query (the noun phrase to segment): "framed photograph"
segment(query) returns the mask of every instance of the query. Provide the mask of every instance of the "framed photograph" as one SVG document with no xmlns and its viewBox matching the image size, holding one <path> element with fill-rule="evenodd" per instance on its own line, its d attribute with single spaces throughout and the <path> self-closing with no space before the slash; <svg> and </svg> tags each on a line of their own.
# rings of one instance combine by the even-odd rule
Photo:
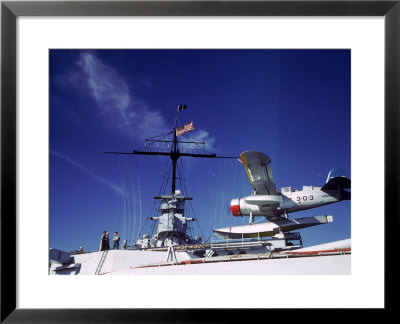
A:
<svg viewBox="0 0 400 324">
<path fill-rule="evenodd" d="M 12 322 L 46 321 L 57 322 L 206 321 L 211 320 L 204 310 L 214 307 L 213 321 L 226 321 L 225 308 L 233 315 L 236 309 L 299 308 L 389 308 L 390 250 L 389 240 L 397 235 L 397 213 L 398 182 L 399 72 L 399 1 L 263 1 L 238 1 L 47 1 L 3 1 L 1 8 L 2 39 L 1 54 L 1 156 L 2 160 L 1 235 L 1 321 Z M 236 272 L 222 266 L 226 256 L 232 264 L 232 250 L 208 244 L 210 232 L 229 239 L 248 238 L 247 244 L 259 244 L 261 236 L 274 236 L 267 249 L 292 251 L 286 255 L 299 263 L 284 272 L 245 266 Z M 334 251 L 328 243 L 323 251 L 347 257 L 344 267 L 327 265 L 319 272 L 302 263 L 295 249 L 333 241 L 342 242 Z M 220 271 L 192 273 L 193 264 L 175 257 L 175 243 L 189 245 L 196 261 L 211 251 Z M 182 269 L 176 273 L 148 258 L 145 271 L 140 257 L 148 250 L 159 250 Z M 132 163 L 131 154 L 172 159 L 171 169 L 157 171 L 151 159 Z M 134 250 L 129 268 L 116 258 L 127 251 L 110 251 L 115 237 L 114 249 Z M 150 216 L 141 205 L 154 195 L 160 205 Z M 182 162 L 183 157 L 212 158 L 217 152 L 216 164 Z M 280 223 L 279 230 L 258 222 L 258 215 Z M 194 214 L 184 214 L 179 201 L 191 203 L 193 193 Z M 300 240 L 291 231 L 311 226 Z M 165 178 L 159 194 L 147 183 L 158 183 Z M 292 213 L 303 208 L 311 211 L 298 218 Z M 322 199 L 340 201 L 324 209 Z M 144 217 L 156 221 L 159 227 L 142 223 Z M 187 223 L 199 221 L 199 235 Z M 64 254 L 74 255 L 74 262 L 62 261 Z M 59 276 L 55 274 L 92 274 L 97 276 Z M 102 258 L 90 263 L 87 252 Z M 115 259 L 113 266 L 105 262 L 108 253 Z M 233 261 L 246 253 L 238 249 Z M 201 164 L 207 171 L 204 175 L 197 169 Z M 174 222 L 167 223 L 173 210 Z M 317 196 L 321 186 L 325 197 Z M 263 202 L 249 202 L 260 196 Z M 210 217 L 197 217 L 197 211 Z M 286 298 L 296 291 L 298 297 Z"/>
</svg>

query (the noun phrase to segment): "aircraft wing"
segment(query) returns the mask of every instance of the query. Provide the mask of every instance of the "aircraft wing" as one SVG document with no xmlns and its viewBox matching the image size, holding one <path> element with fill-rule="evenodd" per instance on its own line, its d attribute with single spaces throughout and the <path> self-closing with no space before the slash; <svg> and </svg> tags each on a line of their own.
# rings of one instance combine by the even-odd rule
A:
<svg viewBox="0 0 400 324">
<path fill-rule="evenodd" d="M 290 231 L 297 230 L 318 225 L 325 224 L 333 222 L 333 217 L 330 215 L 322 215 L 324 216 L 319 216 L 300 218 L 296 219 L 288 220 L 278 223 L 269 222 L 249 225 L 236 226 L 218 229 L 214 229 L 213 232 L 218 236 L 225 239 L 256 238 L 266 237 L 269 236 L 273 236 L 281 232 L 285 233 Z"/>
<path fill-rule="evenodd" d="M 276 189 L 275 185 L 273 181 L 272 173 L 269 164 L 271 163 L 271 159 L 263 153 L 255 151 L 246 151 L 240 154 L 240 158 L 241 162 L 242 162 L 248 177 L 250 184 L 257 195 L 276 195 Z"/>
</svg>

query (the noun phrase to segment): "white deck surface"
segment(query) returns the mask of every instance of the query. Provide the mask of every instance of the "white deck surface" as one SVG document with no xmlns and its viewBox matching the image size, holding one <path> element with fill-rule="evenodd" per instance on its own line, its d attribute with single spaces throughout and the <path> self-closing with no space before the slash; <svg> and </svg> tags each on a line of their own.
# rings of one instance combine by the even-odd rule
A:
<svg viewBox="0 0 400 324">
<path fill-rule="evenodd" d="M 77 275 L 95 275 L 98 268 L 100 275 L 147 275 L 156 274 L 160 275 L 205 274 L 219 275 L 242 274 L 246 275 L 253 274 L 263 275 L 268 274 L 308 275 L 323 274 L 351 274 L 351 254 L 342 254 L 338 252 L 332 255 L 310 255 L 306 251 L 322 251 L 351 248 L 351 240 L 344 240 L 297 250 L 293 252 L 294 256 L 290 257 L 284 254 L 282 259 L 279 254 L 273 258 L 269 258 L 268 254 L 259 254 L 259 260 L 254 260 L 258 255 L 248 255 L 229 257 L 220 257 L 200 259 L 188 253 L 176 251 L 177 263 L 187 260 L 196 260 L 202 262 L 194 264 L 172 264 L 165 265 L 167 262 L 168 252 L 164 251 L 118 250 L 109 250 L 101 267 L 99 267 L 103 252 L 96 252 L 74 255 L 74 263 L 80 265 Z M 306 255 L 295 254 L 304 251 Z"/>
<path fill-rule="evenodd" d="M 191 275 L 201 274 L 222 275 L 236 275 L 240 274 L 247 275 L 312 275 L 319 274 L 323 275 L 344 274 L 351 274 L 351 255 L 335 255 L 331 256 L 321 256 L 277 259 L 240 261 L 208 263 L 184 265 L 177 265 L 156 267 L 144 268 L 128 269 L 111 273 L 113 275 L 182 275 L 186 274 Z"/>
<path fill-rule="evenodd" d="M 102 274 L 127 269 L 133 266 L 148 265 L 146 264 L 163 262 L 167 261 L 168 252 L 157 252 L 134 250 L 109 250 L 103 265 L 99 274 Z M 93 252 L 91 253 L 74 255 L 75 263 L 81 263 L 81 268 L 78 274 L 83 274 L 94 275 L 101 258 L 103 252 Z M 190 259 L 189 255 L 185 252 L 176 252 L 176 256 L 178 261 Z"/>
</svg>

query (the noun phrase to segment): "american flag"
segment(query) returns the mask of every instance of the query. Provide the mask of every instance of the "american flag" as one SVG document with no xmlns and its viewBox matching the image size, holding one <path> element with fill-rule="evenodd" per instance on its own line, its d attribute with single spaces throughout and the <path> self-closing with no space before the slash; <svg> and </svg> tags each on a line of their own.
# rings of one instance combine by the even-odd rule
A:
<svg viewBox="0 0 400 324">
<path fill-rule="evenodd" d="M 182 135 L 183 134 L 189 131 L 194 130 L 193 121 L 190 122 L 190 123 L 183 126 L 184 127 L 176 128 L 176 136 Z"/>
</svg>

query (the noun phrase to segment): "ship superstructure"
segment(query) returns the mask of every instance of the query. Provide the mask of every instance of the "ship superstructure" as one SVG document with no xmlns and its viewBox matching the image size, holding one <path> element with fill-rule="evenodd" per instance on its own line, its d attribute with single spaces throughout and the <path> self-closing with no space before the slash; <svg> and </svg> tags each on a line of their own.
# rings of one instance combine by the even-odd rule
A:
<svg viewBox="0 0 400 324">
<path fill-rule="evenodd" d="M 192 197 L 185 197 L 181 190 L 177 189 L 177 172 L 178 160 L 182 157 L 205 158 L 217 158 L 216 154 L 208 151 L 205 142 L 186 137 L 185 133 L 194 130 L 193 121 L 187 124 L 182 127 L 178 127 L 178 113 L 186 109 L 187 105 L 178 105 L 176 113 L 174 127 L 169 133 L 146 139 L 144 149 L 135 150 L 131 153 L 113 152 L 105 152 L 113 154 L 126 154 L 156 156 L 156 155 L 169 157 L 172 163 L 171 188 L 170 193 L 159 196 L 153 198 L 160 201 L 158 211 L 160 215 L 150 217 L 150 220 L 157 222 L 157 228 L 156 233 L 151 236 L 144 234 L 142 238 L 137 241 L 135 247 L 140 248 L 166 247 L 176 245 L 190 245 L 202 243 L 202 238 L 199 236 L 191 237 L 188 233 L 188 229 L 189 223 L 196 220 L 192 217 L 186 217 L 185 212 L 185 205 L 187 200 L 192 200 Z M 184 138 L 179 141 L 179 137 Z"/>
</svg>

